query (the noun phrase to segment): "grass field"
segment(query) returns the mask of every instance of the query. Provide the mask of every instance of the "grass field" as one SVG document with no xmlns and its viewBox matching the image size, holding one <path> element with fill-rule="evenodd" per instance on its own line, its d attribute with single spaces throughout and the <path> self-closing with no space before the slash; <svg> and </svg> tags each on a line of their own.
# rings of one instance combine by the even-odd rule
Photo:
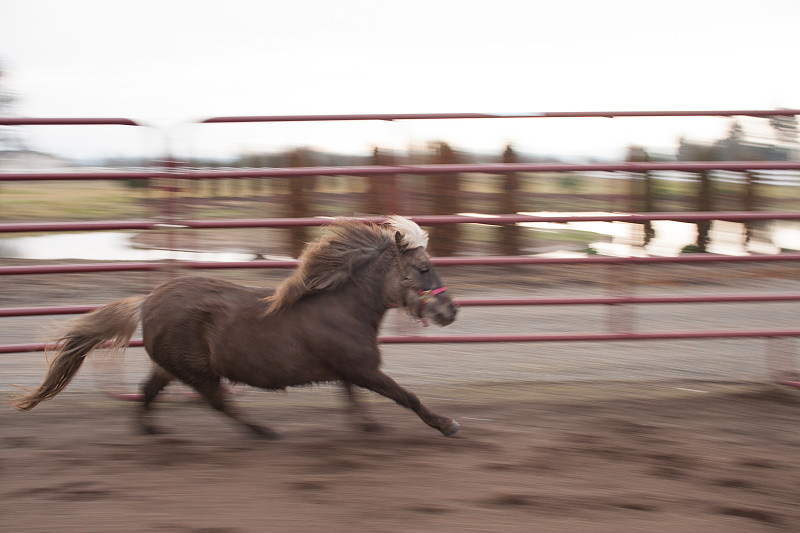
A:
<svg viewBox="0 0 800 533">
<path fill-rule="evenodd" d="M 153 187 L 132 187 L 122 182 L 82 181 L 24 182 L 0 183 L 0 222 L 71 221 L 137 219 L 150 219 L 171 216 L 185 219 L 288 217 L 289 191 L 286 180 L 253 179 L 243 180 L 225 179 L 187 184 L 183 190 L 176 193 Z M 577 212 L 594 211 L 641 211 L 642 200 L 631 196 L 642 190 L 642 179 L 615 179 L 559 173 L 521 174 L 517 199 L 519 211 Z M 374 212 L 365 202 L 368 185 L 365 178 L 330 177 L 317 179 L 309 195 L 309 211 L 312 216 L 341 216 Z M 501 213 L 502 177 L 483 174 L 463 174 L 460 181 L 461 212 Z M 657 180 L 653 181 L 655 211 L 695 211 L 699 187 L 697 182 Z M 537 248 L 545 249 L 557 246 L 568 249 L 585 251 L 600 236 L 587 232 L 525 229 L 523 238 Z M 768 185 L 755 185 L 755 208 L 761 210 L 800 210 L 800 187 Z M 407 214 L 429 214 L 435 200 L 419 188 L 426 182 L 419 177 L 401 177 L 399 195 L 416 207 L 406 207 Z M 721 211 L 742 210 L 744 205 L 745 184 L 715 181 L 713 185 L 714 208 Z M 464 225 L 460 237 L 484 251 L 500 240 L 500 227 Z M 0 234 L 1 239 L 13 234 Z"/>
<path fill-rule="evenodd" d="M 148 195 L 146 189 L 132 189 L 116 182 L 64 182 L 55 181 L 51 182 L 16 182 L 0 184 L 0 214 L 3 221 L 66 220 L 145 218 L 147 215 L 143 200 Z"/>
<path fill-rule="evenodd" d="M 169 193 L 153 188 L 133 188 L 121 182 L 54 181 L 50 182 L 13 182 L 0 184 L 0 217 L 5 221 L 40 220 L 74 220 L 139 218 L 151 216 L 149 204 L 156 204 Z M 528 174 L 521 177 L 518 197 L 523 211 L 563 211 L 624 210 L 636 202 L 628 196 L 641 190 L 641 180 L 611 179 L 552 173 L 548 174 Z M 252 216 L 265 201 L 279 204 L 289 190 L 281 180 L 241 180 L 225 179 L 188 185 L 177 197 L 181 199 L 207 200 L 209 205 L 203 207 L 203 217 Z M 654 204 L 657 211 L 693 211 L 699 187 L 696 182 L 656 180 L 654 184 Z M 756 209 L 769 210 L 800 210 L 800 187 L 769 185 L 755 185 Z M 364 179 L 336 177 L 317 179 L 314 192 L 338 204 L 346 196 L 358 204 L 358 196 L 367 190 Z M 461 180 L 461 192 L 479 196 L 483 202 L 497 200 L 502 192 L 501 177 L 477 174 L 464 174 Z M 715 210 L 734 210 L 743 209 L 744 184 L 715 181 L 713 186 Z M 336 206 L 317 205 L 318 215 L 326 215 L 325 209 Z M 351 212 L 362 212 L 358 205 L 353 205 Z"/>
</svg>

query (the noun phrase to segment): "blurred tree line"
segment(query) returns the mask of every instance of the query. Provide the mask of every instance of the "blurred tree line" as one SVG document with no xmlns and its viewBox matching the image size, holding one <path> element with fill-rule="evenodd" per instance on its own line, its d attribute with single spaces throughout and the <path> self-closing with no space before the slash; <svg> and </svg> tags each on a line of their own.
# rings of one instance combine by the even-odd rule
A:
<svg viewBox="0 0 800 533">
<path fill-rule="evenodd" d="M 0 150 L 20 150 L 24 149 L 24 143 L 18 133 L 18 128 L 0 126 Z M 0 63 L 0 116 L 8 117 L 13 115 L 13 110 L 16 99 L 15 95 L 5 87 L 5 82 L 3 65 Z"/>
<path fill-rule="evenodd" d="M 724 185 L 712 172 L 699 172 L 692 176 L 684 176 L 680 187 L 665 185 L 665 181 L 649 172 L 630 174 L 625 181 L 597 178 L 604 182 L 591 191 L 585 190 L 587 177 L 561 173 L 558 177 L 528 173 L 503 175 L 439 173 L 426 176 L 384 174 L 362 177 L 257 178 L 234 180 L 205 180 L 206 184 L 192 183 L 195 189 L 205 186 L 209 194 L 216 196 L 226 181 L 229 194 L 270 196 L 275 207 L 268 216 L 299 218 L 319 216 L 385 215 L 395 213 L 405 215 L 446 215 L 464 212 L 477 212 L 485 214 L 511 214 L 523 211 L 572 211 L 607 210 L 628 212 L 744 210 L 758 210 L 757 177 L 753 172 L 743 173 L 738 188 Z M 249 154 L 228 166 L 252 168 L 424 164 L 495 163 L 537 162 L 532 156 L 518 154 L 510 144 L 502 153 L 493 155 L 458 152 L 445 142 L 433 142 L 401 155 L 377 148 L 368 156 L 350 156 L 318 152 L 308 148 L 299 148 L 278 154 Z M 675 158 L 686 161 L 784 160 L 795 156 L 798 133 L 797 118 L 780 116 L 770 121 L 777 143 L 760 143 L 748 139 L 739 123 L 734 121 L 725 137 L 709 144 L 694 143 L 681 138 Z M 523 253 L 531 246 L 531 234 L 512 224 L 491 229 L 491 252 L 512 255 Z M 461 225 L 429 226 L 431 251 L 438 256 L 458 253 L 471 230 Z M 292 253 L 296 255 L 304 243 L 313 238 L 314 227 L 291 228 Z M 698 221 L 698 239 L 692 251 L 706 252 L 709 240 L 710 221 Z M 640 146 L 629 146 L 626 161 L 643 162 L 658 160 Z M 644 245 L 654 237 L 652 224 L 644 224 Z M 617 193 L 609 193 L 614 187 L 622 189 Z"/>
<path fill-rule="evenodd" d="M 519 177 L 514 173 L 497 177 L 501 185 L 493 187 L 502 194 L 477 194 L 482 199 L 490 197 L 490 201 L 470 201 L 464 189 L 464 176 L 458 173 L 436 174 L 427 176 L 413 175 L 378 174 L 361 178 L 343 176 L 346 206 L 331 206 L 331 195 L 324 199 L 320 191 L 327 189 L 321 181 L 333 179 L 308 176 L 301 178 L 269 178 L 271 190 L 281 195 L 283 202 L 275 215 L 296 218 L 316 216 L 345 215 L 380 216 L 390 214 L 415 215 L 448 215 L 465 211 L 470 206 L 484 213 L 498 214 L 515 213 L 520 210 L 519 193 Z M 242 157 L 235 165 L 245 167 L 296 167 L 356 165 L 391 166 L 406 164 L 446 164 L 473 163 L 481 160 L 476 155 L 456 152 L 447 142 L 432 142 L 424 149 L 400 156 L 390 151 L 374 148 L 370 157 L 341 156 L 316 152 L 307 148 L 299 148 L 280 155 L 250 155 Z M 428 228 L 432 253 L 439 255 L 450 255 L 457 252 L 462 235 L 459 225 L 437 225 Z M 502 253 L 510 255 L 518 253 L 520 228 L 515 225 L 501 227 L 500 238 Z M 313 228 L 292 228 L 290 240 L 294 245 L 293 254 L 299 253 L 303 243 L 313 238 Z M 518 163 L 518 156 L 509 145 L 500 158 L 492 158 L 492 162 Z M 252 185 L 253 192 L 264 188 Z M 264 179 L 255 178 L 249 181 L 263 182 Z"/>
<path fill-rule="evenodd" d="M 773 133 L 773 142 L 758 142 L 748 138 L 741 124 L 733 120 L 725 137 L 709 144 L 695 143 L 681 137 L 677 151 L 677 160 L 682 161 L 781 161 L 797 159 L 798 125 L 797 116 L 774 116 L 768 121 Z M 759 210 L 757 188 L 759 182 L 757 173 L 749 171 L 740 174 L 743 182 L 738 195 L 721 189 L 721 181 L 714 181 L 714 171 L 703 171 L 695 174 L 693 181 L 693 190 L 680 210 L 705 212 L 730 210 L 753 211 Z M 665 198 L 659 195 L 651 171 L 634 176 L 631 180 L 631 211 L 653 212 L 664 211 Z M 711 221 L 696 221 L 698 234 L 696 243 L 685 251 L 706 252 L 710 241 Z M 627 162 L 646 162 L 652 159 L 642 147 L 632 146 L 628 148 Z M 645 226 L 645 245 L 654 235 L 652 225 L 648 222 Z M 751 238 L 757 223 L 746 223 L 746 241 Z"/>
</svg>

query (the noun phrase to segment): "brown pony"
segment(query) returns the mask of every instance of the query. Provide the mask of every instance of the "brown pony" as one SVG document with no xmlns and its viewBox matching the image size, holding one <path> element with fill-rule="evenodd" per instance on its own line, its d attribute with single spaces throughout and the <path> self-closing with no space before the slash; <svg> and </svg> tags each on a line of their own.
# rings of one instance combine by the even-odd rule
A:
<svg viewBox="0 0 800 533">
<path fill-rule="evenodd" d="M 196 276 L 182 277 L 161 285 L 148 295 L 119 300 L 71 322 L 59 340 L 59 350 L 41 387 L 13 401 L 15 408 L 26 411 L 64 390 L 90 351 L 110 343 L 115 348 L 125 348 L 141 319 L 145 349 L 154 363 L 151 375 L 143 385 L 142 428 L 148 433 L 158 432 L 148 419 L 153 399 L 175 378 L 193 387 L 212 407 L 239 421 L 258 434 L 272 438 L 280 436 L 275 430 L 244 420 L 226 398 L 221 378 L 265 389 L 276 389 L 321 382 L 342 382 L 352 410 L 365 430 L 378 429 L 378 425 L 366 416 L 354 396 L 353 385 L 377 392 L 416 412 L 425 423 L 450 437 L 460 429 L 456 420 L 430 412 L 413 393 L 407 391 L 380 370 L 381 359 L 377 332 L 387 308 L 401 306 L 414 318 L 448 326 L 455 318 L 457 311 L 435 271 L 426 250 L 428 236 L 414 221 L 394 216 L 382 225 L 340 220 L 322 238 L 308 245 L 301 256 L 299 267 L 274 291 L 242 286 L 220 280 Z"/>
</svg>

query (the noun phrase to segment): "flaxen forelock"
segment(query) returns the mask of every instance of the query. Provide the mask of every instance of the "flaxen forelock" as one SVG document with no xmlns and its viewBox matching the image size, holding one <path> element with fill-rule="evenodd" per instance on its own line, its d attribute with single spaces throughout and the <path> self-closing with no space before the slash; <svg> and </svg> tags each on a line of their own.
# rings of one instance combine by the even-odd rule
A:
<svg viewBox="0 0 800 533">
<path fill-rule="evenodd" d="M 393 215 L 387 218 L 387 224 L 394 230 L 400 233 L 403 237 L 403 241 L 408 247 L 412 249 L 420 247 L 427 248 L 428 242 L 428 233 L 413 221 L 397 215 Z"/>
</svg>

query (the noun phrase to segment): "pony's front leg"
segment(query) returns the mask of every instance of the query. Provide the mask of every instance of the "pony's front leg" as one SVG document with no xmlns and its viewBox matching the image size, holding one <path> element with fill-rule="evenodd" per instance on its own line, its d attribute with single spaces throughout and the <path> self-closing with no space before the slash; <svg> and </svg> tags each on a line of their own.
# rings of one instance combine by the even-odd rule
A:
<svg viewBox="0 0 800 533">
<path fill-rule="evenodd" d="M 350 414 L 355 423 L 362 429 L 367 432 L 379 432 L 383 430 L 384 426 L 369 416 L 365 407 L 358 397 L 358 391 L 354 388 L 352 383 L 346 381 L 342 383 L 347 397 Z"/>
<path fill-rule="evenodd" d="M 458 432 L 460 426 L 454 419 L 434 413 L 422 404 L 416 395 L 405 389 L 398 384 L 390 377 L 379 370 L 355 376 L 350 376 L 349 381 L 356 385 L 373 391 L 393 400 L 402 406 L 412 410 L 428 425 L 440 431 L 446 436 L 451 436 Z"/>
</svg>

